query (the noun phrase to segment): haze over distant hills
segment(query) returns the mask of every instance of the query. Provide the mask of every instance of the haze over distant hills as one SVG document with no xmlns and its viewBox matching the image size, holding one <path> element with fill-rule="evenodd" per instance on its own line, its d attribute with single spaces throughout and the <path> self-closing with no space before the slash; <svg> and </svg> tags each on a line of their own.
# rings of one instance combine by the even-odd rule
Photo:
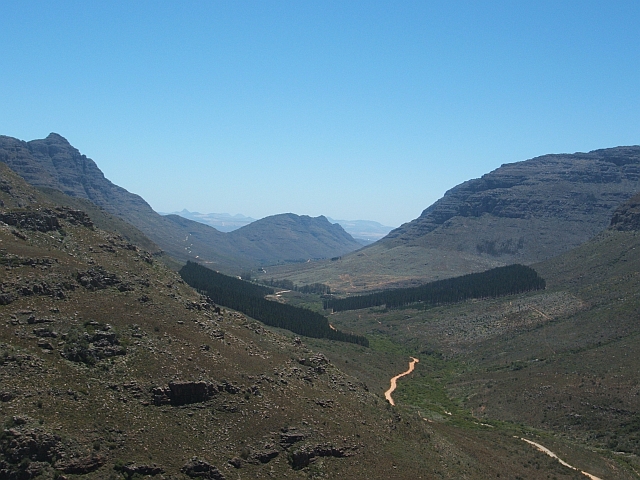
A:
<svg viewBox="0 0 640 480">
<path fill-rule="evenodd" d="M 394 230 L 377 243 L 335 260 L 274 273 L 297 283 L 317 281 L 329 284 L 333 289 L 358 290 L 444 278 L 513 263 L 531 264 L 551 257 L 581 244 L 607 227 L 615 209 L 640 189 L 640 146 L 631 146 L 597 150 L 587 153 L 547 155 L 520 162 L 506 164 L 480 178 L 467 181 L 451 189 L 439 200 L 423 211 L 420 217 Z"/>
<path fill-rule="evenodd" d="M 107 180 L 94 161 L 82 154 L 60 135 L 52 133 L 45 139 L 26 142 L 8 136 L 0 136 L 0 159 L 35 187 L 57 189 L 70 196 L 87 199 L 111 213 L 117 215 L 138 228 L 166 252 L 179 261 L 197 260 L 219 270 L 234 273 L 259 266 L 338 256 L 362 247 L 340 227 L 330 224 L 324 217 L 312 218 L 290 214 L 284 223 L 279 216 L 273 217 L 273 225 L 269 225 L 271 216 L 262 220 L 259 226 L 246 231 L 223 233 L 207 225 L 174 215 L 162 216 L 157 213 L 139 196 L 131 193 Z M 276 225 L 289 230 L 280 233 L 277 243 L 270 243 L 270 237 Z M 256 232 L 269 233 L 266 237 Z"/>
<path fill-rule="evenodd" d="M 157 212 L 164 216 L 169 215 L 178 215 L 184 218 L 202 223 L 210 226 L 222 232 L 230 232 L 256 221 L 256 219 L 239 214 L 232 215 L 227 213 L 208 213 L 204 214 L 199 212 L 192 212 L 186 209 L 169 213 L 163 212 Z"/>
<path fill-rule="evenodd" d="M 239 214 L 232 215 L 227 213 L 206 213 L 192 212 L 184 208 L 182 211 L 169 213 L 158 212 L 162 215 L 168 215 L 173 214 L 211 226 L 222 232 L 230 232 L 256 221 L 256 219 Z M 335 220 L 329 217 L 326 217 L 332 224 L 337 223 L 342 226 L 344 230 L 357 240 L 364 244 L 369 244 L 379 240 L 393 230 L 393 227 L 386 226 L 374 221 L 366 220 Z"/>
</svg>

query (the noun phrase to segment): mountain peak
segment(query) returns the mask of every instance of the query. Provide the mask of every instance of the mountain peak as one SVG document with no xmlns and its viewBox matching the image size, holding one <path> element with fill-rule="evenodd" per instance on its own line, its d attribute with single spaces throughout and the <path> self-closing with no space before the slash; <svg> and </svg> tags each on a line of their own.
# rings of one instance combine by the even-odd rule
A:
<svg viewBox="0 0 640 480">
<path fill-rule="evenodd" d="M 67 145 L 71 145 L 70 144 L 66 138 L 54 132 L 52 132 L 46 137 L 45 141 L 48 141 L 48 143 L 62 143 Z"/>
</svg>

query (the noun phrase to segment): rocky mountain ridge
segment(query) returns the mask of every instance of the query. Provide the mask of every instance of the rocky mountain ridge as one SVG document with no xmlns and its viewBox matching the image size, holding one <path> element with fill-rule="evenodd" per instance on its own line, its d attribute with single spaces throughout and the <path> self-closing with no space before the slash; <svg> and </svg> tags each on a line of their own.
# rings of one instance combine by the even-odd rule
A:
<svg viewBox="0 0 640 480">
<path fill-rule="evenodd" d="M 506 164 L 480 178 L 467 181 L 447 191 L 443 197 L 425 210 L 418 218 L 399 227 L 378 242 L 359 251 L 343 256 L 339 262 L 325 262 L 298 269 L 282 269 L 281 276 L 299 283 L 318 281 L 330 285 L 333 290 L 362 290 L 409 284 L 454 276 L 512 263 L 529 264 L 547 259 L 581 244 L 607 228 L 615 209 L 640 190 L 640 146 L 628 146 L 597 150 L 587 153 L 547 155 L 520 162 Z"/>
<path fill-rule="evenodd" d="M 139 229 L 170 255 L 181 261 L 197 259 L 219 270 L 235 273 L 258 266 L 330 257 L 345 254 L 362 246 L 341 229 L 320 218 L 314 220 L 289 215 L 289 221 L 284 223 L 280 217 L 273 218 L 273 224 L 269 228 L 270 216 L 258 225 L 275 235 L 278 226 L 289 230 L 281 232 L 277 242 L 271 242 L 269 236 L 258 238 L 259 226 L 252 227 L 249 231 L 226 234 L 197 222 L 172 215 L 164 217 L 158 214 L 139 196 L 131 193 L 107 180 L 94 161 L 82 154 L 60 135 L 52 133 L 45 139 L 26 142 L 0 135 L 0 160 L 19 174 L 29 183 L 37 187 L 57 189 L 72 197 L 87 199 L 111 213 L 120 217 Z M 292 241 L 281 242 L 286 237 Z"/>
<path fill-rule="evenodd" d="M 443 197 L 425 210 L 418 218 L 392 231 L 383 241 L 393 244 L 397 242 L 412 243 L 424 243 L 423 237 L 448 223 L 448 227 L 464 218 L 477 218 L 487 214 L 495 218 L 534 221 L 538 219 L 551 217 L 566 221 L 577 221 L 583 224 L 593 223 L 596 231 L 601 230 L 607 223 L 613 210 L 638 190 L 640 178 L 640 146 L 630 147 L 620 147 L 570 155 L 547 155 L 520 162 L 506 164 L 478 179 L 470 180 L 447 191 Z M 584 234 L 589 235 L 589 229 Z"/>
</svg>

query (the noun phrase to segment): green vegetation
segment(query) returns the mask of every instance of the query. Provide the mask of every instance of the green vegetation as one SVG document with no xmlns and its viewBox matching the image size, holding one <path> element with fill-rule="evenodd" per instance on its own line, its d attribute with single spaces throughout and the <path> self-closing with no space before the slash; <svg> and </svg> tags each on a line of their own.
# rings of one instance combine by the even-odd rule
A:
<svg viewBox="0 0 640 480">
<path fill-rule="evenodd" d="M 433 282 L 418 287 L 387 290 L 373 294 L 326 300 L 324 304 L 325 309 L 332 309 L 336 311 L 352 310 L 385 305 L 388 308 L 395 308 L 421 302 L 428 306 L 454 303 L 470 299 L 497 297 L 545 288 L 545 281 L 531 267 L 516 264 L 508 266 L 495 268 L 487 271 Z"/>
<path fill-rule="evenodd" d="M 226 307 L 239 311 L 270 326 L 286 329 L 298 334 L 316 338 L 324 338 L 368 346 L 368 341 L 365 337 L 342 332 L 338 330 L 331 328 L 326 317 L 310 310 L 270 301 L 263 296 L 274 292 L 272 289 L 247 282 L 218 273 L 192 262 L 188 262 L 179 272 L 184 281 L 194 288 L 205 293 L 215 302 Z"/>
</svg>

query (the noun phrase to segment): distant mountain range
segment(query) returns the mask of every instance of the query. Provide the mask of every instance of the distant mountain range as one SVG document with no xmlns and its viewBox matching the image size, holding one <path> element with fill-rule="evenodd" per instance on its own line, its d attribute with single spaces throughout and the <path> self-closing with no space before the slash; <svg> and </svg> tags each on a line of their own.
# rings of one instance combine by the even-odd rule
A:
<svg viewBox="0 0 640 480">
<path fill-rule="evenodd" d="M 172 214 L 176 215 L 211 226 L 222 232 L 231 232 L 256 221 L 256 219 L 239 214 L 232 215 L 227 213 L 206 213 L 192 212 L 184 208 L 183 210 L 170 213 L 166 213 L 158 212 L 162 215 L 167 215 Z M 338 224 L 355 239 L 366 245 L 381 239 L 394 229 L 392 227 L 386 226 L 374 221 L 364 220 L 335 220 L 329 217 L 326 217 L 329 222 Z"/>
<path fill-rule="evenodd" d="M 302 284 L 317 281 L 331 285 L 332 289 L 352 290 L 373 289 L 394 285 L 404 285 L 458 275 L 513 263 L 531 264 L 551 257 L 580 245 L 607 227 L 616 208 L 640 190 L 640 145 L 597 150 L 587 153 L 547 155 L 520 162 L 507 164 L 477 179 L 470 180 L 451 189 L 439 200 L 429 207 L 416 219 L 394 230 L 378 242 L 359 251 L 344 256 L 338 261 L 329 261 L 296 269 L 283 269 L 281 276 Z"/>
<path fill-rule="evenodd" d="M 335 257 L 357 249 L 363 246 L 337 225 L 333 225 L 324 217 L 314 218 L 289 214 L 268 217 L 230 233 L 221 232 L 207 225 L 175 215 L 163 216 L 157 213 L 139 196 L 131 193 L 107 180 L 94 161 L 83 155 L 60 135 L 52 133 L 45 139 L 26 142 L 8 136 L 0 136 L 0 160 L 35 187 L 58 190 L 71 197 L 86 199 L 135 226 L 171 256 L 180 261 L 197 260 L 221 271 L 236 273 L 259 266 Z"/>
</svg>

